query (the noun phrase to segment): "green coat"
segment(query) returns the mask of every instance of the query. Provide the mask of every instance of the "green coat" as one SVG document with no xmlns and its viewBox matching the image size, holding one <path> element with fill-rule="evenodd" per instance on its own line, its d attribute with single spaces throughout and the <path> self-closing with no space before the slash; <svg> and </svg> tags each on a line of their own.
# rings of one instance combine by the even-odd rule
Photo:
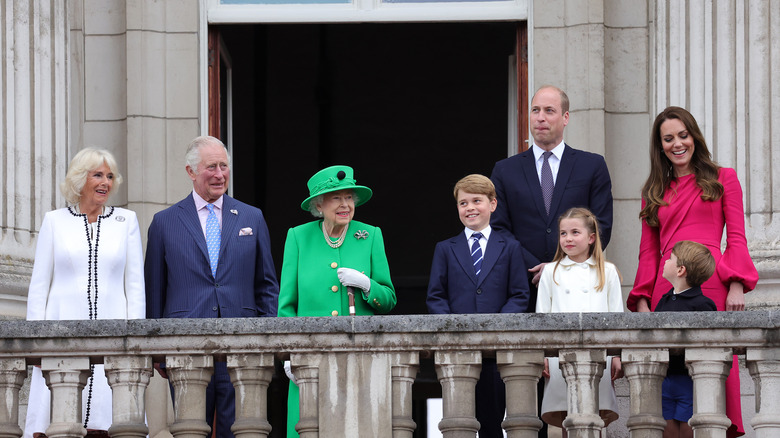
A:
<svg viewBox="0 0 780 438">
<path fill-rule="evenodd" d="M 332 248 L 326 242 L 322 230 L 322 219 L 289 229 L 285 245 L 280 287 L 278 317 L 308 316 L 349 316 L 348 296 L 345 288 L 338 280 L 337 271 L 339 267 L 353 268 L 367 275 L 372 280 L 368 296 L 355 290 L 356 315 L 370 315 L 386 313 L 393 309 L 397 301 L 391 278 L 380 228 L 354 220 L 350 222 L 344 242 L 339 248 Z M 294 428 L 299 419 L 299 408 L 298 387 L 291 382 L 288 401 L 288 437 L 298 437 Z"/>
</svg>

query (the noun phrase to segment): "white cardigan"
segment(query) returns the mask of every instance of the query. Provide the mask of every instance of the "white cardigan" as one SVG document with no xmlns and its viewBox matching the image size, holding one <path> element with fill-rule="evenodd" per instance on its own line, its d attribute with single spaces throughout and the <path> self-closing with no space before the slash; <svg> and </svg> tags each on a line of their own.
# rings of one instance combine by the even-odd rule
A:
<svg viewBox="0 0 780 438">
<path fill-rule="evenodd" d="M 66 320 L 89 319 L 89 303 L 87 295 L 88 276 L 90 268 L 88 263 L 90 248 L 85 220 L 83 215 L 74 216 L 67 207 L 49 212 L 45 215 L 38 239 L 33 270 L 28 295 L 27 320 Z M 98 217 L 99 231 L 97 246 L 97 319 L 144 319 L 146 310 L 141 237 L 136 214 L 132 211 L 120 208 L 108 207 L 105 215 Z M 90 296 L 94 303 L 94 284 Z"/>
<path fill-rule="evenodd" d="M 28 294 L 27 320 L 61 320 L 90 319 L 90 300 L 93 310 L 97 308 L 97 319 L 144 319 L 146 310 L 141 237 L 136 214 L 130 210 L 109 207 L 98 220 L 99 228 L 96 242 L 89 239 L 89 228 L 83 215 L 74 215 L 70 209 L 64 208 L 49 212 L 45 215 L 37 243 L 34 266 Z M 35 367 L 32 374 L 29 403 L 24 433 L 24 438 L 32 438 L 33 432 L 45 432 L 49 424 L 51 396 L 40 369 Z M 111 392 L 102 365 L 95 365 L 88 429 L 108 430 L 112 421 L 112 403 Z M 88 297 L 89 275 L 97 259 L 97 301 L 93 284 Z M 88 383 L 82 394 L 82 415 L 83 419 L 90 389 Z M 93 263 L 89 263 L 91 251 Z"/>
</svg>

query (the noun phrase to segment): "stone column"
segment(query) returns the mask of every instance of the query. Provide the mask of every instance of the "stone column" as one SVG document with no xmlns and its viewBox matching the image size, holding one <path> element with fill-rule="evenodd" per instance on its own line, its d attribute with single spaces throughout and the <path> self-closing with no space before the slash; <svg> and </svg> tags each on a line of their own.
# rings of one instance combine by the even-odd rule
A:
<svg viewBox="0 0 780 438">
<path fill-rule="evenodd" d="M 599 414 L 599 395 L 598 391 L 599 383 L 605 367 L 606 350 L 560 350 L 559 355 L 561 370 L 567 384 L 568 414 L 563 424 L 571 438 L 598 438 L 605 424 Z"/>
<path fill-rule="evenodd" d="M 544 354 L 542 350 L 520 350 L 516 351 L 497 351 L 496 356 L 498 368 L 506 387 L 506 418 L 502 425 L 508 438 L 536 438 L 543 424 L 537 415 L 537 382 L 541 377 L 544 366 Z"/>
<path fill-rule="evenodd" d="M 51 438 L 80 438 L 87 434 L 82 422 L 82 391 L 89 376 L 90 364 L 89 358 L 84 357 L 76 358 L 52 357 L 41 359 L 41 371 L 51 392 L 51 422 L 45 434 Z"/>
<path fill-rule="evenodd" d="M 319 438 L 319 364 L 323 355 L 317 354 L 297 354 L 293 353 L 290 358 L 292 371 L 296 378 L 296 383 L 299 389 L 299 421 L 295 428 L 301 438 Z"/>
<path fill-rule="evenodd" d="M 392 391 L 392 418 L 393 438 L 412 438 L 416 425 L 412 418 L 412 386 L 416 377 L 419 367 L 419 353 L 413 352 L 404 352 L 391 355 Z"/>
<path fill-rule="evenodd" d="M 173 355 L 166 358 L 166 370 L 175 393 L 174 408 L 175 422 L 170 427 L 170 432 L 177 438 L 204 438 L 211 430 L 206 421 L 206 388 L 211 379 L 213 372 L 213 356 Z"/>
<path fill-rule="evenodd" d="M 751 425 L 755 431 L 755 438 L 767 438 L 780 436 L 780 399 L 778 395 L 780 391 L 780 348 L 752 348 L 747 350 L 747 366 L 755 384 L 756 408 L 757 412 L 751 421 Z"/>
<path fill-rule="evenodd" d="M 685 352 L 686 363 L 694 383 L 693 415 L 689 422 L 697 438 L 725 438 L 727 428 L 731 425 L 731 421 L 726 417 L 725 382 L 731 368 L 733 360 L 733 351 L 729 348 L 688 348 Z"/>
<path fill-rule="evenodd" d="M 227 362 L 228 372 L 235 389 L 236 402 L 235 421 L 231 430 L 237 438 L 267 437 L 271 430 L 271 426 L 267 419 L 268 387 L 274 372 L 274 355 L 269 353 L 262 353 L 258 354 L 227 354 Z"/>
<path fill-rule="evenodd" d="M 445 438 L 473 438 L 481 426 L 475 417 L 475 387 L 481 371 L 482 355 L 480 351 L 436 351 L 434 356 L 436 372 L 442 387 L 443 409 L 443 418 L 439 424 L 439 428 Z"/>
<path fill-rule="evenodd" d="M 149 433 L 145 420 L 145 393 L 153 372 L 151 356 L 107 356 L 104 361 L 104 367 L 109 385 L 112 389 L 112 424 L 108 431 L 112 438 L 145 438 Z"/>
<path fill-rule="evenodd" d="M 21 437 L 22 431 L 18 424 L 19 418 L 19 392 L 27 374 L 26 363 L 25 359 L 0 359 L 0 438 Z"/>
<path fill-rule="evenodd" d="M 669 356 L 667 349 L 623 349 L 621 357 L 623 370 L 629 384 L 630 402 L 630 416 L 626 424 L 632 438 L 662 438 L 666 423 L 662 414 L 662 396 L 661 392 L 662 384 L 667 372 Z"/>
</svg>

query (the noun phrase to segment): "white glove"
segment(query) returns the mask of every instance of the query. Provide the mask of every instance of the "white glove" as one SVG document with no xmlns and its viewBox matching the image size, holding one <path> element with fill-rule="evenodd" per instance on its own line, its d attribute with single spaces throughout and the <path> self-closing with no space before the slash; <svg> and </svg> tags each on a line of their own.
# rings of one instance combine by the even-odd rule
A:
<svg viewBox="0 0 780 438">
<path fill-rule="evenodd" d="M 291 369 L 291 363 L 289 360 L 285 360 L 283 365 L 284 371 L 286 375 L 293 383 L 297 384 L 296 379 Z"/>
<path fill-rule="evenodd" d="M 362 273 L 352 268 L 342 268 L 337 269 L 338 280 L 345 286 L 350 287 L 356 287 L 362 289 L 366 295 L 368 295 L 371 283 L 369 277 Z"/>
</svg>

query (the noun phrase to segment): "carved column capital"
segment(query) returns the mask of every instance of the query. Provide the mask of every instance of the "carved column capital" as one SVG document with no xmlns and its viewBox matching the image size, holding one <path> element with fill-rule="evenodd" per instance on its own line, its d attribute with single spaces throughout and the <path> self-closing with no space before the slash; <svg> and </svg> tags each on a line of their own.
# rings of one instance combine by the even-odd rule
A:
<svg viewBox="0 0 780 438">
<path fill-rule="evenodd" d="M 627 422 L 627 426 L 633 438 L 662 438 L 666 422 L 663 417 L 661 388 L 668 368 L 669 352 L 665 349 L 623 349 L 621 357 L 623 370 L 629 384 L 630 402 L 630 416 Z"/>
<path fill-rule="evenodd" d="M 475 417 L 475 387 L 481 371 L 482 355 L 480 351 L 437 351 L 434 356 L 436 372 L 442 387 L 443 417 L 439 424 L 439 428 L 445 438 L 473 438 L 478 431 L 480 426 Z"/>
<path fill-rule="evenodd" d="M 299 390 L 299 421 L 295 428 L 301 438 L 319 438 L 319 365 L 322 359 L 322 354 L 297 354 L 293 353 L 290 357 L 291 361 L 291 367 L 296 379 Z"/>
<path fill-rule="evenodd" d="M 757 438 L 766 438 L 780 436 L 780 400 L 777 396 L 780 391 L 780 348 L 749 348 L 746 353 L 747 367 L 754 381 L 757 413 L 751 420 L 751 425 L 755 431 Z"/>
<path fill-rule="evenodd" d="M 104 367 L 109 385 L 112 389 L 113 408 L 112 415 L 112 424 L 108 431 L 112 438 L 145 438 L 148 434 L 148 428 L 145 421 L 145 392 L 153 373 L 153 364 L 150 356 L 109 356 L 104 359 Z"/>
<path fill-rule="evenodd" d="M 82 423 L 82 391 L 90 374 L 90 359 L 85 357 L 74 358 L 60 357 L 50 357 L 41 359 L 41 371 L 51 392 L 51 422 L 45 434 L 51 438 L 82 438 L 86 433 Z"/>
<path fill-rule="evenodd" d="M 415 352 L 403 352 L 390 355 L 391 370 L 392 376 L 392 418 L 393 438 L 412 438 L 416 425 L 412 417 L 412 386 L 419 369 L 419 353 Z"/>
<path fill-rule="evenodd" d="M 267 418 L 268 387 L 274 372 L 274 355 L 269 353 L 261 353 L 257 354 L 227 354 L 227 369 L 235 389 L 236 399 L 236 410 L 235 421 L 231 429 L 236 438 L 249 437 L 267 437 L 271 430 L 271 426 Z"/>
<path fill-rule="evenodd" d="M 5 359 L 0 359 L 0 438 L 15 438 L 22 435 L 22 431 L 18 424 L 19 396 L 19 392 L 27 375 L 26 362 L 24 359 Z"/>
<path fill-rule="evenodd" d="M 563 424 L 571 438 L 583 438 L 597 436 L 605 425 L 599 414 L 598 386 L 605 367 L 606 350 L 577 349 L 575 350 L 560 350 L 559 355 L 561 370 L 567 384 L 568 400 L 568 414 Z"/>
<path fill-rule="evenodd" d="M 688 348 L 685 352 L 686 363 L 694 385 L 694 413 L 689 422 L 697 438 L 718 438 L 725 437 L 727 428 L 731 425 L 731 421 L 726 417 L 726 402 L 725 382 L 733 362 L 733 354 L 731 348 Z"/>
<path fill-rule="evenodd" d="M 177 438 L 204 438 L 211 430 L 205 419 L 206 405 L 206 388 L 210 381 L 213 374 L 213 357 L 206 355 L 201 356 L 187 355 L 172 355 L 166 357 L 166 371 L 175 393 L 174 408 L 175 421 L 170 427 L 170 432 Z"/>
</svg>

